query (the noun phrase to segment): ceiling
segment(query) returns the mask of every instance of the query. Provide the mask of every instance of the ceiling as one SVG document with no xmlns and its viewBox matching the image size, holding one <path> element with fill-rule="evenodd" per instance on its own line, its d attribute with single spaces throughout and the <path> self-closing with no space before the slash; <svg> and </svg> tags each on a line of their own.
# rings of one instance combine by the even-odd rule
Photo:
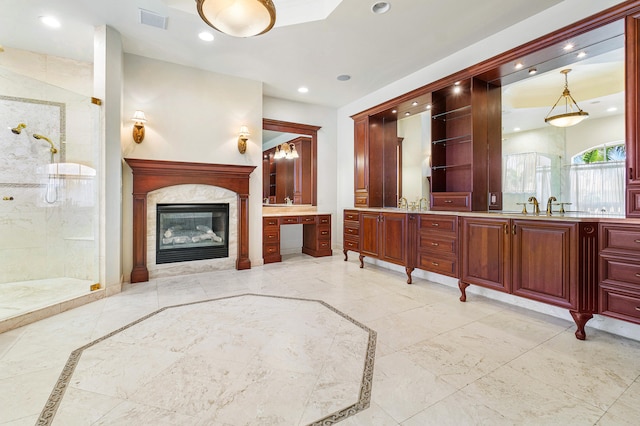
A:
<svg viewBox="0 0 640 426">
<path fill-rule="evenodd" d="M 93 27 L 106 24 L 121 33 L 125 52 L 216 72 L 262 81 L 265 95 L 333 107 L 343 106 L 441 59 L 448 55 L 554 5 L 563 0 L 460 0 L 444 2 L 440 0 L 389 0 L 391 7 L 386 14 L 374 14 L 370 8 L 377 0 L 274 0 L 279 17 L 275 28 L 266 34 L 251 38 L 235 38 L 213 31 L 197 16 L 195 0 L 0 0 L 0 45 L 86 61 L 93 61 Z M 167 17 L 167 29 L 162 29 L 139 23 L 140 8 Z M 63 26 L 54 30 L 44 27 L 37 17 L 55 14 Z M 216 36 L 213 42 L 202 42 L 197 35 L 202 30 L 209 30 Z M 308 86 L 309 92 L 305 94 L 296 92 L 299 86 Z M 344 74 L 352 76 L 349 81 L 338 81 L 337 77 Z"/>
</svg>

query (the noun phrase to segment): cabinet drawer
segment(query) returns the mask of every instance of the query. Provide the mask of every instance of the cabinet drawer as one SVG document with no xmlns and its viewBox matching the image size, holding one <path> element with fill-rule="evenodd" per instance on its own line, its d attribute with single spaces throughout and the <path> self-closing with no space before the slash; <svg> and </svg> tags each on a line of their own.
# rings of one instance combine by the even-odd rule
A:
<svg viewBox="0 0 640 426">
<path fill-rule="evenodd" d="M 345 211 L 344 214 L 344 218 L 345 222 L 348 221 L 359 221 L 359 213 L 357 212 L 349 211 Z"/>
<path fill-rule="evenodd" d="M 330 227 L 324 226 L 318 226 L 318 231 L 317 229 L 318 234 L 317 238 L 320 240 L 330 240 L 331 236 L 331 231 Z"/>
<path fill-rule="evenodd" d="M 322 225 L 326 225 L 331 223 L 331 216 L 329 215 L 321 215 L 319 216 L 318 217 L 318 221 L 317 223 Z"/>
<path fill-rule="evenodd" d="M 427 253 L 419 253 L 418 268 L 424 270 L 442 274 L 454 277 L 457 277 L 457 264 L 455 259 L 444 258 L 442 257 L 431 255 Z"/>
<path fill-rule="evenodd" d="M 314 216 L 301 216 L 300 219 L 300 223 L 306 224 L 309 223 L 315 223 L 316 219 L 316 218 L 315 214 Z"/>
<path fill-rule="evenodd" d="M 263 243 L 273 243 L 278 242 L 278 244 L 280 240 L 279 235 L 279 228 L 270 228 L 272 229 L 266 228 L 268 229 L 263 230 Z"/>
<path fill-rule="evenodd" d="M 442 210 L 465 211 L 471 211 L 471 193 L 467 192 L 445 192 L 441 193 L 431 193 L 431 210 Z"/>
<path fill-rule="evenodd" d="M 356 195 L 354 201 L 354 205 L 356 206 L 360 206 L 364 207 L 368 206 L 368 196 L 364 195 Z"/>
<path fill-rule="evenodd" d="M 263 247 L 263 256 L 274 255 L 279 255 L 280 253 L 280 248 L 279 244 L 264 244 Z"/>
<path fill-rule="evenodd" d="M 640 292 L 631 292 L 617 291 L 617 289 L 613 287 L 601 287 L 600 302 L 600 309 L 602 314 L 616 318 L 637 323 L 640 323 Z"/>
<path fill-rule="evenodd" d="M 604 250 L 609 249 L 613 249 L 629 251 L 640 253 L 640 227 L 624 226 L 610 226 L 604 225 L 603 227 L 601 248 Z"/>
<path fill-rule="evenodd" d="M 421 233 L 420 237 L 419 246 L 419 250 L 453 255 L 457 253 L 456 246 L 456 240 L 453 238 L 445 238 L 439 237 L 430 233 Z"/>
<path fill-rule="evenodd" d="M 346 249 L 354 251 L 358 251 L 359 249 L 359 243 L 357 240 L 353 240 L 345 238 L 344 243 L 344 249 Z"/>
<path fill-rule="evenodd" d="M 280 220 L 280 224 L 296 224 L 300 223 L 299 219 L 301 219 L 297 216 L 291 216 L 289 217 L 281 217 Z"/>
<path fill-rule="evenodd" d="M 279 224 L 278 219 L 277 217 L 266 217 L 264 218 L 263 219 L 263 226 L 276 226 Z"/>
<path fill-rule="evenodd" d="M 640 263 L 636 263 L 632 261 L 627 261 L 615 259 L 611 259 L 604 257 L 601 264 L 603 269 L 602 274 L 602 280 L 609 283 L 614 282 L 626 283 L 631 285 L 631 287 L 637 286 L 638 291 L 640 291 Z"/>
<path fill-rule="evenodd" d="M 359 235 L 359 228 L 345 225 L 344 230 L 344 235 L 348 235 L 357 236 Z"/>
<path fill-rule="evenodd" d="M 453 217 L 432 215 L 420 215 L 420 224 L 419 226 L 421 231 L 425 230 L 432 231 L 446 232 L 450 232 L 454 233 L 456 231 L 457 223 L 457 218 Z"/>
</svg>

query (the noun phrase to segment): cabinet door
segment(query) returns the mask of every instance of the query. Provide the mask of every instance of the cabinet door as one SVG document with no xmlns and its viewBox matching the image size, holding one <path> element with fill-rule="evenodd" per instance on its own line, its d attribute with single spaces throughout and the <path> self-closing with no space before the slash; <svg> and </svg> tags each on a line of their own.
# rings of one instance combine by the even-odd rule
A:
<svg viewBox="0 0 640 426">
<path fill-rule="evenodd" d="M 575 272 L 576 268 L 577 224 L 573 223 L 513 220 L 514 232 L 512 241 L 513 293 L 517 295 L 562 307 L 571 308 L 575 307 L 577 286 Z"/>
<path fill-rule="evenodd" d="M 369 196 L 368 192 L 369 182 L 369 164 L 368 159 L 369 155 L 368 134 L 368 117 L 364 117 L 357 119 L 354 123 L 354 191 L 355 195 L 354 204 L 357 207 L 364 207 L 369 206 Z"/>
<path fill-rule="evenodd" d="M 381 238 L 382 236 L 381 246 L 383 251 L 380 259 L 400 264 L 404 264 L 406 260 L 406 227 L 407 215 L 400 213 L 383 213 L 381 216 Z"/>
<path fill-rule="evenodd" d="M 626 160 L 628 173 L 626 190 L 627 194 L 626 208 L 628 217 L 640 217 L 640 135 L 638 131 L 637 118 L 640 111 L 640 66 L 638 62 L 640 58 L 640 15 L 626 16 L 626 26 L 625 30 L 626 46 L 625 56 L 626 92 L 626 149 L 627 155 Z"/>
<path fill-rule="evenodd" d="M 376 212 L 360 212 L 360 243 L 361 253 L 368 256 L 378 258 L 380 251 L 379 246 L 380 242 L 379 231 L 379 222 L 380 214 Z"/>
<path fill-rule="evenodd" d="M 461 248 L 462 256 L 462 273 L 461 280 L 466 283 L 490 288 L 510 293 L 511 284 L 510 275 L 510 264 L 511 224 L 509 219 L 478 218 L 462 217 L 462 226 Z"/>
</svg>

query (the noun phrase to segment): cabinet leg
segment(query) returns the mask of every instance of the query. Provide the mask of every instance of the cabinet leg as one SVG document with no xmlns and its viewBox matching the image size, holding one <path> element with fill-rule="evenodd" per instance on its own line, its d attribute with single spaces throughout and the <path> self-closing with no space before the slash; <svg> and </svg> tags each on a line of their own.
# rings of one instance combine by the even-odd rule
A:
<svg viewBox="0 0 640 426">
<path fill-rule="evenodd" d="M 573 311 L 570 311 L 570 315 L 571 314 L 577 326 L 577 329 L 575 333 L 576 338 L 580 340 L 585 340 L 586 338 L 585 327 L 586 323 L 594 316 L 590 313 Z"/>
<path fill-rule="evenodd" d="M 347 256 L 348 250 L 346 249 L 343 250 L 344 257 L 344 261 L 347 261 L 348 259 L 348 254 Z"/>
<path fill-rule="evenodd" d="M 363 260 L 365 256 L 361 254 L 359 255 L 360 267 L 361 268 L 365 267 L 364 266 Z"/>
<path fill-rule="evenodd" d="M 461 281 L 460 280 L 458 285 L 461 292 L 461 295 L 459 299 L 462 302 L 466 302 L 466 288 L 470 285 L 467 283 L 465 283 Z"/>
<path fill-rule="evenodd" d="M 408 277 L 407 282 L 407 284 L 412 284 L 412 277 L 411 275 L 414 269 L 413 267 L 406 267 L 405 269 Z"/>
</svg>

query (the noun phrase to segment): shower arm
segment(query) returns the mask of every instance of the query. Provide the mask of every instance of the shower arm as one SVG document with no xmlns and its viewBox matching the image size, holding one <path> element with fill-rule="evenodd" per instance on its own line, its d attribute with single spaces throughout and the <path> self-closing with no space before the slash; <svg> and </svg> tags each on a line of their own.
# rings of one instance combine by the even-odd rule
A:
<svg viewBox="0 0 640 426">
<path fill-rule="evenodd" d="M 33 134 L 33 137 L 36 139 L 42 139 L 48 142 L 51 146 L 50 151 L 52 154 L 56 154 L 58 151 L 51 140 L 47 137 L 39 134 Z"/>
</svg>

